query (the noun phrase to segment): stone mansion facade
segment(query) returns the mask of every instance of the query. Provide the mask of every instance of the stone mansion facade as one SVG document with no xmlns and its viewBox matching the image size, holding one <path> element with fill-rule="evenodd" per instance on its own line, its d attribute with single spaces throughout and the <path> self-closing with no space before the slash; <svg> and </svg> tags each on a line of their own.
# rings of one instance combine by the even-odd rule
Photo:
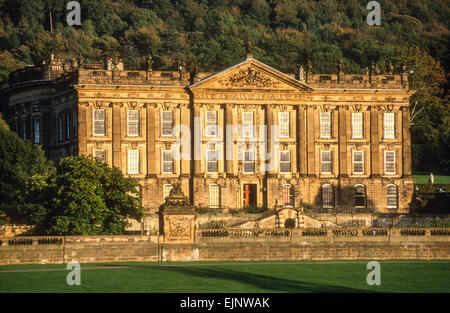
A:
<svg viewBox="0 0 450 313">
<path fill-rule="evenodd" d="M 151 66 L 145 71 L 125 71 L 121 62 L 109 62 L 105 64 L 81 64 L 75 60 L 67 63 L 53 57 L 49 62 L 24 68 L 11 73 L 8 87 L 2 90 L 2 113 L 9 126 L 23 138 L 42 145 L 49 158 L 55 160 L 72 155 L 92 155 L 122 170 L 124 174 L 138 179 L 141 187 L 143 203 L 151 213 L 157 211 L 174 184 L 179 184 L 191 203 L 200 207 L 239 209 L 247 205 L 268 206 L 282 205 L 298 207 L 302 203 L 312 204 L 319 210 L 342 210 L 407 213 L 413 194 L 413 181 L 411 175 L 411 147 L 409 125 L 409 100 L 414 91 L 409 90 L 408 73 L 379 75 L 373 74 L 313 74 L 302 69 L 296 74 L 284 74 L 250 57 L 242 62 L 217 73 L 189 74 L 180 66 L 178 71 L 152 71 Z"/>
</svg>

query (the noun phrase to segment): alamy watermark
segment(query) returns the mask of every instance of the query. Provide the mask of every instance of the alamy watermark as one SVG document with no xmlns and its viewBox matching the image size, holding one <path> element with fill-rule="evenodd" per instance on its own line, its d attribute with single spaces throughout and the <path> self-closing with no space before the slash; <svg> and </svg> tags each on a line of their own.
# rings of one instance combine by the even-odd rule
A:
<svg viewBox="0 0 450 313">
<path fill-rule="evenodd" d="M 377 285 L 381 285 L 381 266 L 379 262 L 375 261 L 371 261 L 367 264 L 366 268 L 367 270 L 371 270 L 368 274 L 366 278 L 366 281 L 369 286 Z"/>
<path fill-rule="evenodd" d="M 68 25 L 71 26 L 77 25 L 81 25 L 81 7 L 79 1 L 71 1 L 66 4 L 66 9 L 71 11 L 67 15 L 66 20 Z M 366 6 L 367 10 L 371 10 L 367 16 L 366 20 L 369 26 L 379 25 L 381 25 L 381 7 L 379 1 L 371 1 Z"/>
<path fill-rule="evenodd" d="M 73 261 L 68 263 L 66 269 L 71 271 L 67 274 L 66 279 L 66 281 L 69 286 L 72 286 L 77 285 L 77 286 L 81 285 L 81 270 L 79 262 L 75 261 Z"/>
</svg>

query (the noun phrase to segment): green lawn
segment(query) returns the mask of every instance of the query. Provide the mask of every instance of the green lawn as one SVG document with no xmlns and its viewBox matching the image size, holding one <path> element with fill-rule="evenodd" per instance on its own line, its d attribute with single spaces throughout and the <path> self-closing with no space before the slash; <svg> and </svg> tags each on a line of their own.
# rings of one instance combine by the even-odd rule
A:
<svg viewBox="0 0 450 313">
<path fill-rule="evenodd" d="M 413 177 L 416 183 L 428 183 L 429 181 L 429 174 L 431 173 L 426 174 L 422 173 L 414 174 L 413 173 Z M 434 183 L 450 183 L 450 176 L 442 175 L 440 175 L 433 173 L 434 179 Z"/>
<path fill-rule="evenodd" d="M 381 261 L 381 286 L 369 286 L 366 282 L 366 277 L 369 272 L 366 268 L 367 261 L 303 262 L 220 262 L 182 263 L 175 262 L 165 263 L 126 263 L 104 264 L 81 264 L 81 286 L 67 286 L 66 275 L 70 272 L 65 269 L 65 265 L 34 265 L 0 266 L 0 292 L 152 292 L 191 292 L 198 293 L 221 292 L 227 293 L 240 292 L 450 292 L 450 260 L 430 262 L 424 261 Z M 4 272 L 8 270 L 22 270 L 25 269 L 64 269 L 59 271 L 17 272 Z M 86 269 L 101 266 L 111 266 L 107 269 Z M 119 266 L 129 266 L 129 268 L 113 268 Z"/>
</svg>

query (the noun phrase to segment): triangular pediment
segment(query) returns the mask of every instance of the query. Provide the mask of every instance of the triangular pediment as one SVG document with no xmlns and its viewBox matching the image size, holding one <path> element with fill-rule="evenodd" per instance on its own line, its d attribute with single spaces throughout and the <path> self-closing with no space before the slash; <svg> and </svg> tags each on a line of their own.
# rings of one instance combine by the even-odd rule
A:
<svg viewBox="0 0 450 313">
<path fill-rule="evenodd" d="M 312 90 L 312 88 L 305 84 L 283 73 L 276 70 L 269 66 L 254 59 L 250 58 L 242 62 L 210 76 L 188 87 L 192 90 L 200 89 L 215 90 L 225 90 L 229 91 L 236 90 L 247 90 L 251 89 L 262 90 L 297 91 L 301 90 L 306 91 Z"/>
</svg>

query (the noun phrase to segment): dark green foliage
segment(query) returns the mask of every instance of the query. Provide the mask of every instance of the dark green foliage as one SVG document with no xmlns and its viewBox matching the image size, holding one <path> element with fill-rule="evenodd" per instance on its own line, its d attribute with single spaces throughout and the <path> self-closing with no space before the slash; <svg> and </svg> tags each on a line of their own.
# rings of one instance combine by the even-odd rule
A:
<svg viewBox="0 0 450 313">
<path fill-rule="evenodd" d="M 50 161 L 46 159 L 43 152 L 39 146 L 33 144 L 29 141 L 24 141 L 13 132 L 9 130 L 4 121 L 0 117 L 0 216 L 5 215 L 10 222 L 21 224 L 34 224 L 38 223 L 43 219 L 47 212 L 46 205 L 50 199 L 49 188 L 54 169 Z"/>
<path fill-rule="evenodd" d="M 255 205 L 248 205 L 243 208 L 243 211 L 246 213 L 252 214 L 256 214 L 265 212 L 269 210 L 267 207 L 259 207 Z"/>
<path fill-rule="evenodd" d="M 124 177 L 121 171 L 117 167 L 111 168 L 107 164 L 89 156 L 67 157 L 60 161 L 56 175 L 55 196 L 50 205 L 49 213 L 45 220 L 39 227 L 47 233 L 53 235 L 75 235 L 122 234 L 128 223 L 127 218 L 139 220 L 143 217 L 143 207 L 141 202 L 139 186 L 135 179 Z"/>
</svg>

